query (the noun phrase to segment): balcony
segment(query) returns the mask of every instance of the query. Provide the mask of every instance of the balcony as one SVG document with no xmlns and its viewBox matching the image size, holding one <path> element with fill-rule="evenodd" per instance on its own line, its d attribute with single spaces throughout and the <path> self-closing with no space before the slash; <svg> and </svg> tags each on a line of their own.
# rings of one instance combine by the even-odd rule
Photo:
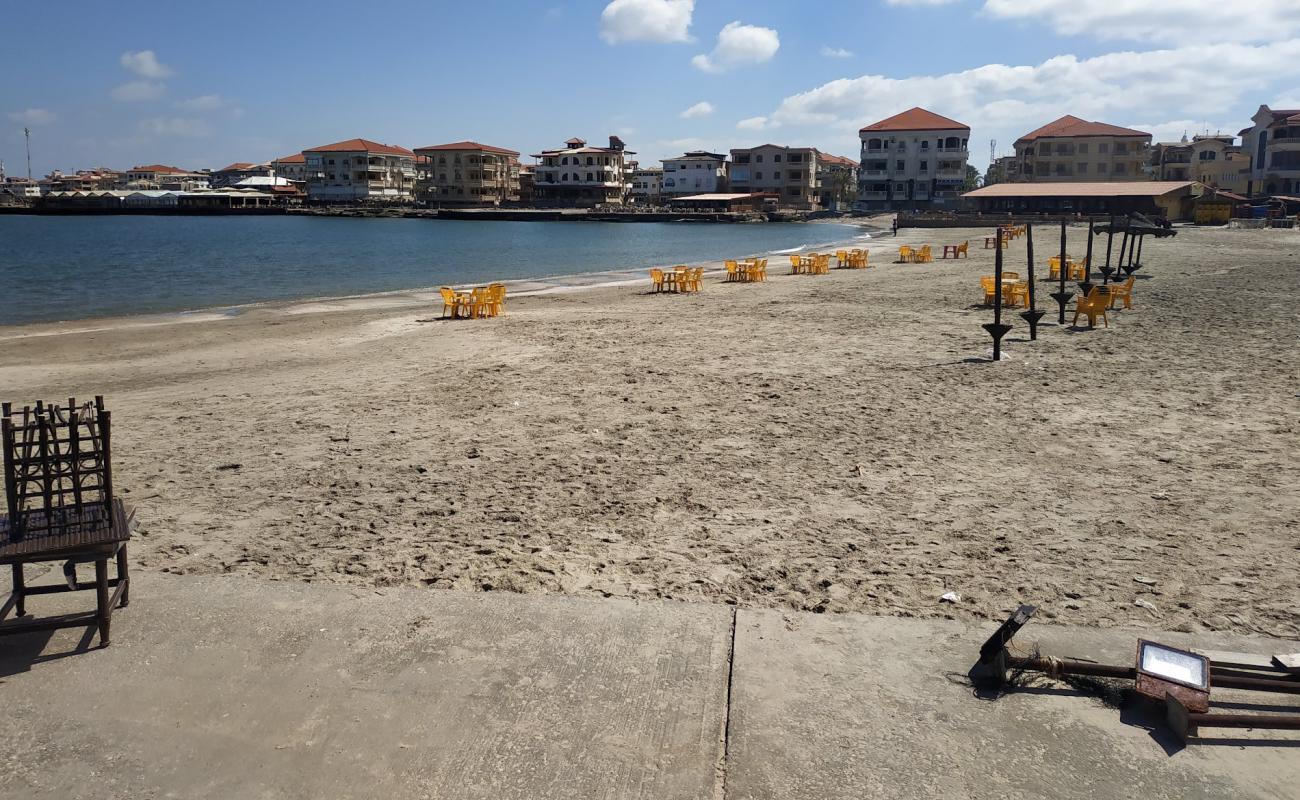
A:
<svg viewBox="0 0 1300 800">
<path fill-rule="evenodd" d="M 884 200 L 888 198 L 888 193 L 883 191 L 865 191 L 859 193 L 858 197 L 862 200 Z"/>
<path fill-rule="evenodd" d="M 859 176 L 868 177 L 884 177 L 888 175 L 890 171 L 883 169 L 866 169 L 862 170 L 859 170 Z"/>
<path fill-rule="evenodd" d="M 941 180 L 950 179 L 964 180 L 965 176 L 965 169 L 938 169 L 935 173 L 935 177 Z"/>
</svg>

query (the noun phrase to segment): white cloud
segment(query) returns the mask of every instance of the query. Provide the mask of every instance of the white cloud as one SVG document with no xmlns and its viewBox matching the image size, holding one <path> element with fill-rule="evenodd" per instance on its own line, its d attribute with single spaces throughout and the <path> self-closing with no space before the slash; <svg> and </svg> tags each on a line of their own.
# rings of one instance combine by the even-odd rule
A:
<svg viewBox="0 0 1300 800">
<path fill-rule="evenodd" d="M 134 52 L 127 51 L 120 58 L 121 65 L 128 70 L 142 77 L 152 79 L 159 79 L 168 77 L 174 73 L 170 68 L 158 61 L 155 53 L 151 50 L 145 50 Z"/>
<path fill-rule="evenodd" d="M 613 0 L 603 9 L 600 20 L 600 35 L 603 40 L 611 44 L 628 41 L 674 42 L 692 41 L 689 33 L 694 7 L 694 0 Z"/>
<path fill-rule="evenodd" d="M 209 94 L 200 96 L 177 102 L 175 107 L 190 111 L 212 111 L 217 110 L 228 105 L 227 101 L 218 94 Z"/>
<path fill-rule="evenodd" d="M 1300 33 L 1300 4 L 1295 0 L 1253 0 L 1247 4 L 1209 0 L 1054 0 L 986 0 L 982 11 L 991 17 L 1047 23 L 1056 33 L 1067 35 L 1086 35 L 1102 39 L 1128 39 L 1176 44 L 1190 42 L 1262 42 L 1283 40 Z"/>
<path fill-rule="evenodd" d="M 736 128 L 743 130 L 761 130 L 768 126 L 768 118 L 764 116 L 756 116 L 743 119 L 736 123 Z"/>
<path fill-rule="evenodd" d="M 715 109 L 713 105 L 706 101 L 702 101 L 693 105 L 679 114 L 682 119 L 688 119 L 707 116 L 713 113 Z"/>
<path fill-rule="evenodd" d="M 8 113 L 9 119 L 25 125 L 44 125 L 52 123 L 56 118 L 55 114 L 46 109 L 40 108 L 31 108 L 21 111 Z"/>
<path fill-rule="evenodd" d="M 155 99 L 161 96 L 165 89 L 163 83 L 150 81 L 132 81 L 113 88 L 110 92 L 111 97 L 117 100 L 127 102 L 137 102 Z"/>
<path fill-rule="evenodd" d="M 1132 127 L 1141 120 L 1198 118 L 1226 123 L 1224 109 L 1248 100 L 1253 112 L 1255 98 L 1276 95 L 1290 67 L 1300 59 L 1299 38 L 1262 45 L 1224 44 L 1138 52 L 1117 52 L 1084 59 L 1071 55 L 1056 56 L 1036 65 L 990 64 L 955 73 L 897 78 L 875 75 L 835 80 L 806 92 L 785 98 L 769 117 L 768 124 L 816 127 L 819 134 L 828 127 L 848 134 L 859 127 L 918 105 L 970 125 L 977 142 L 996 138 L 1004 152 L 1018 136 L 1065 114 Z M 1239 76 L 1284 76 L 1273 81 L 1242 81 Z M 988 151 L 972 144 L 972 155 L 977 158 Z M 1244 117 L 1231 133 L 1247 124 Z"/>
<path fill-rule="evenodd" d="M 849 50 L 842 48 L 834 48 L 826 45 L 822 45 L 820 52 L 822 56 L 830 58 L 851 58 L 854 54 Z"/>
<path fill-rule="evenodd" d="M 740 65 L 763 63 L 771 59 L 780 47 L 778 32 L 774 29 L 744 24 L 738 21 L 733 21 L 722 28 L 718 35 L 717 43 L 711 54 L 699 54 L 692 59 L 692 64 L 704 72 L 722 72 Z"/>
<path fill-rule="evenodd" d="M 141 120 L 137 127 L 142 133 L 160 137 L 198 138 L 211 135 L 213 131 L 210 125 L 204 120 L 180 117 L 157 117 Z"/>
</svg>

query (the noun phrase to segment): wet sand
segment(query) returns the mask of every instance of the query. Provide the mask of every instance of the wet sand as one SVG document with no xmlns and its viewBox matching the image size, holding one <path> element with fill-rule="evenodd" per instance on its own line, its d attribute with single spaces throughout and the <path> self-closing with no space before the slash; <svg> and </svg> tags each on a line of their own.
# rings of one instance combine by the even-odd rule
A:
<svg viewBox="0 0 1300 800">
<path fill-rule="evenodd" d="M 115 413 L 115 480 L 143 521 L 131 557 L 145 569 L 179 573 L 232 573 L 286 580 L 732 602 L 746 606 L 923 616 L 998 617 L 1015 602 L 1034 602 L 1060 622 L 1300 636 L 1295 577 L 1300 571 L 1299 235 L 1295 232 L 1182 229 L 1173 239 L 1148 243 L 1130 311 L 1113 312 L 1109 329 L 1044 327 L 1034 344 L 1017 316 L 1002 363 L 991 364 L 978 278 L 993 268 L 980 231 L 908 231 L 870 243 L 872 270 L 795 277 L 774 257 L 768 284 L 727 284 L 712 276 L 699 296 L 650 295 L 648 282 L 519 297 L 495 320 L 445 322 L 427 295 L 255 308 L 233 317 L 0 328 L 0 397 L 18 401 L 103 393 Z M 897 243 L 950 243 L 970 238 L 971 259 L 919 265 L 891 264 Z M 1010 244 L 1008 267 L 1024 272 L 1025 239 Z M 1056 249 L 1056 234 L 1040 230 L 1038 264 Z M 1083 252 L 1084 231 L 1070 230 L 1070 251 Z M 962 594 L 959 604 L 938 602 L 948 590 Z"/>
</svg>

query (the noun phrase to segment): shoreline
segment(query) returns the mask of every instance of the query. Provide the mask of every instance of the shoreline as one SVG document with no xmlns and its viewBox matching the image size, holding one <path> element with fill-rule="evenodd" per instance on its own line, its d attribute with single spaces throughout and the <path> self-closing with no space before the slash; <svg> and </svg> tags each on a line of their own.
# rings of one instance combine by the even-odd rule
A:
<svg viewBox="0 0 1300 800">
<path fill-rule="evenodd" d="M 299 298 L 256 301 L 231 305 L 206 306 L 168 311 L 32 322 L 15 325 L 0 325 L 0 342 L 44 337 L 233 320 L 260 312 L 284 316 L 363 310 L 394 310 L 441 302 L 438 286 L 431 285 L 404 289 L 341 295 L 307 295 Z M 672 266 L 656 264 L 652 266 L 608 269 L 497 281 L 487 277 L 483 282 L 448 284 L 458 289 L 499 281 L 507 286 L 508 296 L 514 298 L 586 291 L 634 284 L 648 279 L 648 269 Z M 862 236 L 873 242 L 890 232 L 870 224 L 836 222 L 857 226 L 861 232 L 856 238 L 743 256 L 775 258 L 813 250 L 829 250 L 862 247 Z M 722 260 L 689 260 L 681 263 L 691 267 L 705 267 L 707 275 L 714 275 L 724 268 Z"/>
</svg>

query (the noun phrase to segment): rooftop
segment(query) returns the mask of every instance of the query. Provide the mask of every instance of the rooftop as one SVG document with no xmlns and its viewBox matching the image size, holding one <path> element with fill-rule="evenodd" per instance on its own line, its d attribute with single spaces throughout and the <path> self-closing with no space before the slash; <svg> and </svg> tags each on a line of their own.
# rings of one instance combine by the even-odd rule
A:
<svg viewBox="0 0 1300 800">
<path fill-rule="evenodd" d="M 969 131 L 969 126 L 919 107 L 915 107 L 908 110 L 861 128 L 859 132 L 879 132 L 925 130 L 962 130 Z"/>
<path fill-rule="evenodd" d="M 314 152 L 363 152 L 384 155 L 414 156 L 413 151 L 402 147 L 384 144 L 360 138 L 355 138 L 304 150 L 303 153 Z"/>
<path fill-rule="evenodd" d="M 432 151 L 480 151 L 512 156 L 520 156 L 518 151 L 488 145 L 468 140 L 456 142 L 415 148 L 415 152 Z"/>
<path fill-rule="evenodd" d="M 305 163 L 305 156 L 302 152 L 276 159 L 274 163 Z"/>
<path fill-rule="evenodd" d="M 857 166 L 859 161 L 846 157 L 833 155 L 819 152 L 818 157 L 820 161 L 834 165 L 851 166 Z"/>
<path fill-rule="evenodd" d="M 1150 136 L 1150 133 L 1099 122 L 1092 122 L 1070 115 L 1066 115 L 1035 130 L 1019 138 L 1016 143 L 1031 141 L 1042 138 L 1105 136 Z"/>
<path fill-rule="evenodd" d="M 963 197 L 985 198 L 1002 197 L 1136 197 L 1147 196 L 1154 197 L 1197 185 L 1191 181 L 1130 181 L 1126 182 L 1096 182 L 1002 183 L 988 186 L 965 193 Z"/>
<path fill-rule="evenodd" d="M 189 174 L 187 170 L 167 165 L 155 164 L 153 165 L 134 166 L 130 171 L 135 172 L 148 172 L 174 174 Z"/>
</svg>

